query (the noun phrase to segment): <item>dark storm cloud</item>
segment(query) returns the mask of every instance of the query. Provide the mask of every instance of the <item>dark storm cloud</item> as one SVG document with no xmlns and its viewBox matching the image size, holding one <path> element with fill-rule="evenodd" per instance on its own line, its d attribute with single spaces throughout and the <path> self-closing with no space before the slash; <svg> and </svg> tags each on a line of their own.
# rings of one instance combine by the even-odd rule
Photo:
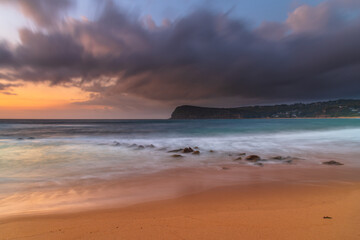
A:
<svg viewBox="0 0 360 240">
<path fill-rule="evenodd" d="M 1 83 L 0 81 L 0 94 L 11 95 L 16 95 L 16 94 L 12 92 L 12 88 L 15 87 L 21 86 L 19 85 L 21 84 L 17 84 Z M 1 75 L 0 73 L 0 77 L 1 79 Z"/>
<path fill-rule="evenodd" d="M 94 21 L 72 19 L 61 22 L 61 26 L 48 32 L 35 32 L 25 28 L 20 31 L 21 44 L 10 50 L 0 46 L 0 65 L 13 72 L 4 77 L 8 79 L 22 79 L 26 81 L 48 81 L 52 84 L 63 84 L 79 86 L 87 91 L 94 92 L 92 103 L 116 105 L 116 98 L 120 102 L 126 100 L 126 94 L 146 99 L 168 102 L 196 101 L 226 98 L 261 99 L 265 101 L 282 100 L 286 101 L 348 97 L 360 97 L 360 23 L 358 15 L 343 15 L 351 9 L 359 9 L 355 1 L 348 0 L 341 4 L 337 1 L 329 1 L 314 7 L 304 5 L 291 12 L 286 22 L 278 23 L 265 22 L 255 29 L 240 21 L 223 14 L 200 10 L 173 22 L 165 21 L 163 25 L 158 25 L 150 18 L 140 20 L 121 11 L 109 2 L 100 18 Z"/>
<path fill-rule="evenodd" d="M 15 85 L 10 84 L 6 84 L 0 83 L 0 91 L 2 91 L 14 86 Z"/>
<path fill-rule="evenodd" d="M 9 46 L 5 43 L 0 43 L 0 66 L 5 65 L 9 65 L 13 63 L 13 54 L 9 48 Z"/>
</svg>

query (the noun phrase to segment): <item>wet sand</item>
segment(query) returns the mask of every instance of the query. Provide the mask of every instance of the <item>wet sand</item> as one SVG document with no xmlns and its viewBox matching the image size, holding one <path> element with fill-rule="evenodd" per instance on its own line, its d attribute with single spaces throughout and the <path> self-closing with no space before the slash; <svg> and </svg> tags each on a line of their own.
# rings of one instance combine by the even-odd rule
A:
<svg viewBox="0 0 360 240">
<path fill-rule="evenodd" d="M 303 239 L 360 239 L 360 181 L 354 178 L 359 170 L 334 167 L 322 167 L 314 170 L 304 169 L 286 169 L 270 172 L 278 176 L 277 181 L 256 181 L 243 184 L 234 184 L 197 191 L 184 196 L 175 197 L 171 199 L 152 201 L 125 207 L 115 206 L 100 210 L 92 210 L 70 213 L 61 213 L 7 218 L 0 220 L 0 239 Z M 175 176 L 180 182 L 179 175 L 191 182 L 189 177 L 195 175 L 190 172 L 185 172 Z M 226 175 L 239 174 L 235 170 L 230 169 L 219 172 Z M 254 170 L 259 176 L 269 174 L 262 170 Z M 165 174 L 162 178 L 156 180 L 162 182 L 170 176 Z M 304 181 L 298 181 L 300 176 Z M 154 186 L 151 182 L 148 187 Z"/>
</svg>

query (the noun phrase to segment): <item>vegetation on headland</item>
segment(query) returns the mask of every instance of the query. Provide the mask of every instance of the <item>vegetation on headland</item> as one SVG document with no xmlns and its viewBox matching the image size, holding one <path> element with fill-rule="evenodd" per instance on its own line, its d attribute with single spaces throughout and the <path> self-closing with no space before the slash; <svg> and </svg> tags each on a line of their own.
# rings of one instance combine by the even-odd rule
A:
<svg viewBox="0 0 360 240">
<path fill-rule="evenodd" d="M 326 118 L 349 117 L 360 117 L 360 100 L 334 100 L 336 101 L 318 102 L 310 103 L 306 104 L 302 103 L 274 105 L 270 106 L 252 106 L 232 108 L 215 108 L 192 106 L 186 105 L 177 107 L 173 112 L 170 119 L 232 119 L 255 118 Z"/>
</svg>

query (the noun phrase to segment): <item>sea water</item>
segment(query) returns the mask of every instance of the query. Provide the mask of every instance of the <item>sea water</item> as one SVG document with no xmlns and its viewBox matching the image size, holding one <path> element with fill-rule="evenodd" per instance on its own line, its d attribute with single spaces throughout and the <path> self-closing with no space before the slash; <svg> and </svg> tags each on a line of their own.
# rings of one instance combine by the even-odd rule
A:
<svg viewBox="0 0 360 240">
<path fill-rule="evenodd" d="M 138 176 L 144 176 L 163 171 L 185 168 L 201 168 L 216 167 L 233 163 L 240 153 L 255 154 L 268 161 L 263 162 L 264 169 L 269 165 L 284 164 L 280 161 L 270 161 L 276 155 L 300 160 L 295 163 L 299 167 L 320 164 L 324 161 L 333 160 L 344 163 L 347 167 L 360 168 L 360 119 L 240 119 L 238 120 L 0 120 L 0 215 L 34 212 L 49 209 L 59 209 L 75 203 L 82 205 L 114 197 L 118 200 L 131 197 L 132 192 L 111 194 L 96 193 L 96 186 L 102 183 L 125 180 Z M 179 153 L 184 156 L 176 159 L 170 151 L 186 147 L 199 148 L 200 155 Z M 242 160 L 245 167 L 252 164 Z"/>
</svg>

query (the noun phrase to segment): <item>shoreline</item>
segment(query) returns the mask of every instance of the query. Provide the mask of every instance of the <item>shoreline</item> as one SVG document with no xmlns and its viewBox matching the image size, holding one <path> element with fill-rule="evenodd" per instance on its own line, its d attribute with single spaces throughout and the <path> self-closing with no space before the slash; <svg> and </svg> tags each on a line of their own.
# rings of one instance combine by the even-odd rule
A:
<svg viewBox="0 0 360 240">
<path fill-rule="evenodd" d="M 0 221 L 0 239 L 7 239 L 149 239 L 295 239 L 325 239 L 354 239 L 360 235 L 358 227 L 360 218 L 357 214 L 360 210 L 360 182 L 350 184 L 325 182 L 321 184 L 313 184 L 274 182 L 266 183 L 262 182 L 249 185 L 238 185 L 217 187 L 200 192 L 170 199 L 146 202 L 130 206 L 63 214 L 52 214 L 35 216 L 19 217 Z M 323 219 L 328 216 L 332 219 Z"/>
</svg>

